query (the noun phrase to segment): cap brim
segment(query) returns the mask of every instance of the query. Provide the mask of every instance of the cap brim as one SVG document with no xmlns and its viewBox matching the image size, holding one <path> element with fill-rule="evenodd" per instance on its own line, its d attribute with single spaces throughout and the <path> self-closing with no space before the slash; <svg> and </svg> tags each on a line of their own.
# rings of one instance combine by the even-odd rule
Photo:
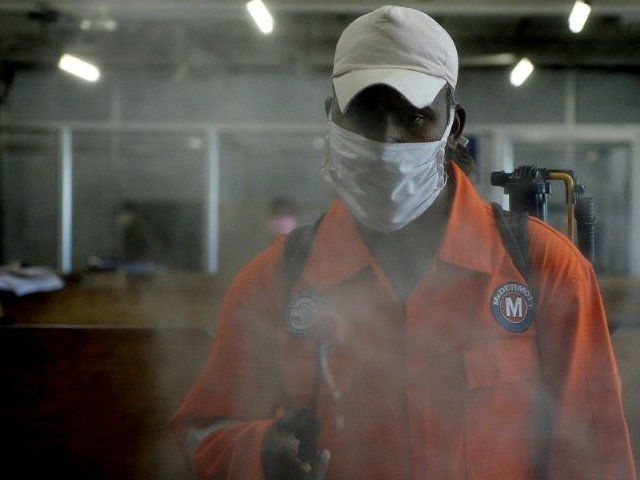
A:
<svg viewBox="0 0 640 480">
<path fill-rule="evenodd" d="M 446 82 L 444 78 L 436 77 L 413 70 L 384 68 L 386 69 L 365 69 L 352 71 L 333 78 L 333 84 L 339 107 L 341 112 L 345 112 L 351 100 L 364 89 L 373 85 L 382 84 L 390 86 L 398 91 L 412 104 L 419 109 L 431 104 Z"/>
</svg>

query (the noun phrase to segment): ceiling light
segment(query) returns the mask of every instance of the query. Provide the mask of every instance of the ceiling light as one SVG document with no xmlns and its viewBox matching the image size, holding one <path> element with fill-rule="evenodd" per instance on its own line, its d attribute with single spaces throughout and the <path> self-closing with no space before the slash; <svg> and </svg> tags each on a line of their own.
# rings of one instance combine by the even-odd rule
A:
<svg viewBox="0 0 640 480">
<path fill-rule="evenodd" d="M 525 57 L 521 59 L 511 72 L 510 77 L 510 81 L 513 86 L 517 87 L 523 84 L 525 81 L 534 70 L 534 66 L 529 59 Z"/>
<path fill-rule="evenodd" d="M 58 65 L 60 69 L 72 74 L 87 81 L 94 82 L 100 78 L 100 70 L 94 65 L 69 54 L 63 54 L 60 59 Z"/>
<path fill-rule="evenodd" d="M 103 29 L 107 31 L 113 32 L 113 31 L 117 30 L 118 26 L 117 22 L 114 20 L 110 18 L 105 18 L 107 19 L 102 20 L 101 24 Z"/>
<path fill-rule="evenodd" d="M 577 33 L 581 32 L 584 26 L 591 11 L 591 7 L 587 0 L 576 0 L 573 7 L 568 20 L 569 28 L 572 32 Z"/>
<path fill-rule="evenodd" d="M 263 0 L 252 0 L 246 3 L 246 7 L 249 12 L 253 18 L 258 27 L 264 34 L 270 34 L 273 30 L 273 19 L 269 11 L 262 1 Z"/>
<path fill-rule="evenodd" d="M 80 27 L 83 31 L 94 30 L 101 30 L 110 32 L 114 32 L 118 28 L 118 24 L 113 18 L 103 17 L 105 18 L 92 19 L 83 19 L 80 23 Z"/>
</svg>

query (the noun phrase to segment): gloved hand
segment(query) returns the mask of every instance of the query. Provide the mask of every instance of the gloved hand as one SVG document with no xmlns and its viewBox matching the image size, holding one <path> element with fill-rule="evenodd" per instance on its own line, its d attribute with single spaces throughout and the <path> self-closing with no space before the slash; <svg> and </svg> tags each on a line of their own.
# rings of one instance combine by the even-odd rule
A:
<svg viewBox="0 0 640 480">
<path fill-rule="evenodd" d="M 319 420 L 307 409 L 302 408 L 292 412 L 288 412 L 270 428 L 265 437 L 262 450 L 262 462 L 267 480 L 323 480 L 328 466 L 330 456 L 328 450 L 318 451 L 316 445 L 320 427 Z"/>
</svg>

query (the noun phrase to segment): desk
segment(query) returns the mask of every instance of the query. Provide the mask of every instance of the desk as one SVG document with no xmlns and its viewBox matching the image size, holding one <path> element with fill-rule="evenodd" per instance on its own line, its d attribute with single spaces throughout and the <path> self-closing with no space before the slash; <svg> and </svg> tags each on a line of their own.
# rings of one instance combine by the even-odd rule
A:
<svg viewBox="0 0 640 480">
<path fill-rule="evenodd" d="M 195 327 L 213 330 L 219 307 L 224 292 L 218 285 L 215 277 L 195 272 L 169 272 L 151 275 L 130 275 L 114 272 L 85 272 L 68 275 L 64 278 L 66 285 L 62 290 L 32 294 L 21 297 L 5 292 L 0 295 L 4 312 L 4 324 L 87 325 L 136 326 L 151 327 Z"/>
</svg>

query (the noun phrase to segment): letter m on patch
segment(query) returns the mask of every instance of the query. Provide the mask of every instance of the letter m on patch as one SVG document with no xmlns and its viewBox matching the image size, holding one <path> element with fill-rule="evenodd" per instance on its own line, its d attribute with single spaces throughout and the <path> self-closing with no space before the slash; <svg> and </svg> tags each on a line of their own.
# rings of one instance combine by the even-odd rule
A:
<svg viewBox="0 0 640 480">
<path fill-rule="evenodd" d="M 505 297 L 506 317 L 517 318 L 523 318 L 523 301 L 522 297 L 513 298 L 511 297 Z"/>
</svg>

